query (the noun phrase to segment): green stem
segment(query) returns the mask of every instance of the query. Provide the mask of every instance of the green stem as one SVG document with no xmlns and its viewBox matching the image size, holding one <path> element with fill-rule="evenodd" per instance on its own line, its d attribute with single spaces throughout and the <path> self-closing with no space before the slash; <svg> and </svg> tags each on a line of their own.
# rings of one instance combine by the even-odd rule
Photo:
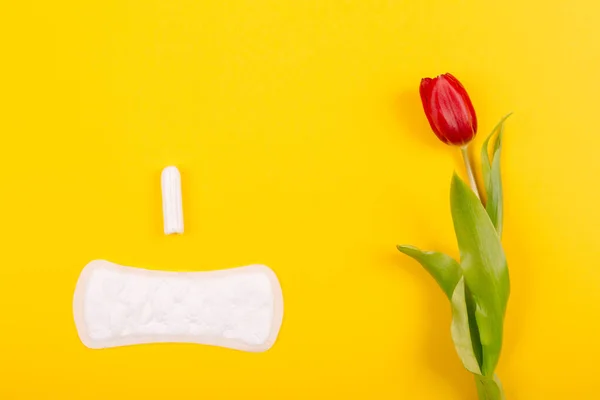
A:
<svg viewBox="0 0 600 400">
<path fill-rule="evenodd" d="M 480 200 L 481 199 L 477 185 L 477 184 L 471 163 L 469 154 L 468 149 L 468 145 L 460 146 L 462 156 L 465 164 L 466 170 L 471 188 Z"/>
<path fill-rule="evenodd" d="M 478 375 L 474 375 L 477 387 L 478 396 L 479 400 L 506 400 L 502 385 L 499 379 L 495 374 L 493 378 Z"/>
</svg>

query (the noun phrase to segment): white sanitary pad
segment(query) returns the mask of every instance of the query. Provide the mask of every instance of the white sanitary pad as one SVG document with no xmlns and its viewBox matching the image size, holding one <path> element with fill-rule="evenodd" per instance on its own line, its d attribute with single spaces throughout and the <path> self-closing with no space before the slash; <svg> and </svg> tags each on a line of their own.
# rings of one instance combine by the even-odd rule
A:
<svg viewBox="0 0 600 400">
<path fill-rule="evenodd" d="M 76 287 L 73 304 L 75 322 L 80 339 L 89 348 L 101 348 L 148 343 L 167 342 L 184 342 L 220 346 L 239 350 L 257 352 L 268 350 L 276 341 L 283 317 L 283 299 L 280 284 L 274 272 L 266 266 L 256 265 L 224 270 L 204 272 L 176 272 L 148 270 L 122 266 L 98 259 L 87 265 L 82 272 Z"/>
</svg>

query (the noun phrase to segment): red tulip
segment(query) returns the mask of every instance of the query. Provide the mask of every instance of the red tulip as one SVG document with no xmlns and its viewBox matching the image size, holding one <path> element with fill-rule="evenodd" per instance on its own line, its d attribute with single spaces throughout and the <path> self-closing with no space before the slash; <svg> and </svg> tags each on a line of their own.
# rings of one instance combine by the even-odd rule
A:
<svg viewBox="0 0 600 400">
<path fill-rule="evenodd" d="M 434 78 L 423 78 L 420 87 L 420 93 L 425 113 L 432 129 L 439 139 L 447 144 L 463 146 L 473 139 L 477 131 L 477 118 L 471 101 L 464 87 L 453 75 L 447 73 Z"/>
</svg>

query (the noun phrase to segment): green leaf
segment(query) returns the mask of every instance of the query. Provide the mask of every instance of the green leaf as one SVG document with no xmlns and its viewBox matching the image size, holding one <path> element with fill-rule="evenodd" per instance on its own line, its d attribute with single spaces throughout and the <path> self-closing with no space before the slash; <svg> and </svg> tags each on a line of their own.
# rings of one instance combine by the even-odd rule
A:
<svg viewBox="0 0 600 400">
<path fill-rule="evenodd" d="M 485 140 L 481 150 L 482 172 L 487 199 L 486 206 L 486 210 L 500 237 L 502 236 L 503 224 L 503 193 L 500 167 L 501 145 L 505 122 L 512 113 L 510 113 L 503 117 Z M 496 140 L 493 144 L 493 156 L 491 161 L 489 157 L 489 142 L 497 132 Z"/>
<path fill-rule="evenodd" d="M 501 150 L 499 149 L 495 152 L 492 164 L 489 185 L 486 189 L 488 200 L 486 206 L 486 210 L 496 229 L 500 237 L 502 236 L 503 226 L 503 192 L 500 169 L 500 156 Z"/>
<path fill-rule="evenodd" d="M 482 349 L 479 340 L 477 326 L 474 318 L 470 315 L 467 298 L 467 290 L 463 277 L 459 281 L 455 289 L 451 299 L 452 312 L 451 335 L 457 352 L 465 368 L 474 374 L 481 375 Z"/>
<path fill-rule="evenodd" d="M 398 250 L 419 262 L 434 278 L 450 300 L 452 308 L 452 316 L 451 332 L 456 350 L 465 368 L 475 374 L 481 374 L 482 351 L 474 311 L 474 303 L 468 290 L 465 286 L 461 268 L 458 262 L 451 257 L 443 253 L 430 251 L 423 251 L 413 246 L 398 246 Z"/>
<path fill-rule="evenodd" d="M 494 375 L 493 378 L 490 378 L 479 375 L 475 375 L 475 379 L 476 383 L 479 400 L 506 400 L 502 385 L 497 375 Z"/>
<path fill-rule="evenodd" d="M 458 176 L 454 173 L 451 190 L 451 208 L 455 231 L 461 256 L 461 265 L 467 287 L 472 297 L 474 304 L 474 313 L 478 329 L 483 352 L 482 374 L 486 376 L 492 376 L 499 359 L 502 344 L 504 317 L 510 290 L 508 269 L 500 238 L 485 209 L 474 193 Z"/>
<path fill-rule="evenodd" d="M 399 251 L 411 257 L 420 263 L 429 273 L 433 277 L 449 299 L 451 299 L 455 288 L 462 275 L 462 271 L 458 262 L 451 257 L 443 253 L 430 251 L 423 251 L 413 246 L 403 245 L 396 246 Z"/>
</svg>

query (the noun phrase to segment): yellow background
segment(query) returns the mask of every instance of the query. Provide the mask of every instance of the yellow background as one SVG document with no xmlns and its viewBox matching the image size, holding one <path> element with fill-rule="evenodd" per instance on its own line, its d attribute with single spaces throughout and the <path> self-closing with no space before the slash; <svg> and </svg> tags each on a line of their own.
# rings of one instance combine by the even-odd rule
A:
<svg viewBox="0 0 600 400">
<path fill-rule="evenodd" d="M 1 74 L 0 99 L 0 399 L 449 399 L 475 399 L 474 384 L 455 354 L 449 333 L 450 311 L 444 295 L 419 265 L 394 250 L 398 242 L 457 254 L 449 211 L 448 192 L 452 170 L 463 171 L 457 151 L 437 141 L 423 116 L 417 89 L 421 77 L 452 71 L 468 88 L 481 121 L 476 146 L 504 113 L 516 112 L 508 124 L 503 161 L 506 213 L 505 244 L 512 280 L 505 344 L 499 369 L 509 400 L 596 398 L 600 334 L 600 199 L 599 180 L 600 4 L 585 0 L 553 1 L 408 0 L 402 1 L 163 0 L 41 1 L 5 1 L 0 7 Z M 285 319 L 279 339 L 271 352 L 252 354 L 195 345 L 152 345 L 96 351 L 86 349 L 77 338 L 71 311 L 73 289 L 83 265 L 97 257 L 123 264 L 157 269 L 210 270 L 264 262 L 277 272 L 285 293 Z M 186 232 L 181 238 L 162 235 L 159 175 L 162 167 L 177 164 L 183 173 Z"/>
</svg>

